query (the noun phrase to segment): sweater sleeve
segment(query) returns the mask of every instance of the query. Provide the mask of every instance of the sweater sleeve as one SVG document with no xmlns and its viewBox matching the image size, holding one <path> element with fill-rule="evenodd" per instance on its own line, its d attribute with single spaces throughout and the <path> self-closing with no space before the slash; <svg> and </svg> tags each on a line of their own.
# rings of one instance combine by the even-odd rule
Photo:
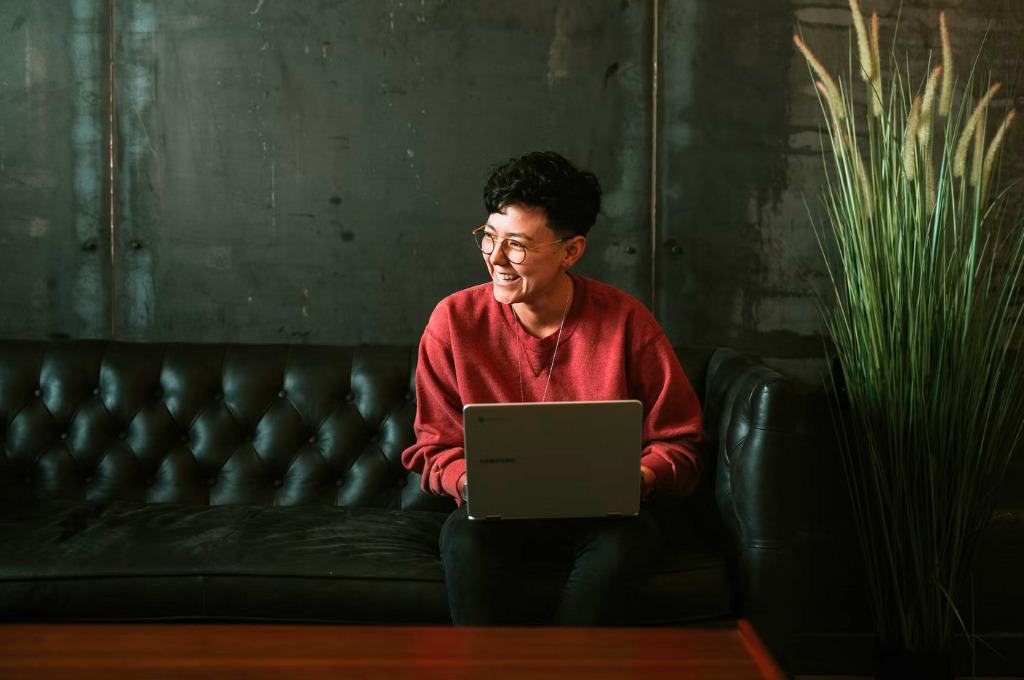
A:
<svg viewBox="0 0 1024 680">
<path fill-rule="evenodd" d="M 417 410 L 414 427 L 417 442 L 403 452 L 402 459 L 404 467 L 422 475 L 422 489 L 427 493 L 452 496 L 460 506 L 462 503 L 455 486 L 466 469 L 463 444 L 462 406 L 451 343 L 447 310 L 439 305 L 432 315 L 420 343 L 416 373 Z"/>
<path fill-rule="evenodd" d="M 631 358 L 628 374 L 630 394 L 641 400 L 644 406 L 642 465 L 651 469 L 655 476 L 654 494 L 682 496 L 692 493 L 697 487 L 704 465 L 702 447 L 704 436 L 700 403 L 667 338 L 659 328 L 656 335 L 640 347 Z"/>
</svg>

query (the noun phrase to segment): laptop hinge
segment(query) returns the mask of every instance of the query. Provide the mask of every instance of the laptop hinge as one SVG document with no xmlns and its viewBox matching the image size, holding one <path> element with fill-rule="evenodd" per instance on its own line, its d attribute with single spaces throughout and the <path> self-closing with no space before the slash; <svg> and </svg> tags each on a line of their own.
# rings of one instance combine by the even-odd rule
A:
<svg viewBox="0 0 1024 680">
<path fill-rule="evenodd" d="M 486 515 L 484 520 L 499 520 L 503 517 L 500 515 Z"/>
<path fill-rule="evenodd" d="M 607 514 L 606 512 L 606 517 L 622 517 L 623 513 L 621 512 L 608 512 Z"/>
</svg>

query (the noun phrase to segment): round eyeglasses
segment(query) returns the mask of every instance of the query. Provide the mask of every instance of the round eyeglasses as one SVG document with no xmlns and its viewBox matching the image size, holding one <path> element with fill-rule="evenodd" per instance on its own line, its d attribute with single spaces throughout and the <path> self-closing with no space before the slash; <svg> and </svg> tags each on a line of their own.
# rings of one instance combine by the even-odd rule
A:
<svg viewBox="0 0 1024 680">
<path fill-rule="evenodd" d="M 528 251 L 542 247 L 555 244 L 568 239 L 564 238 L 549 242 L 528 247 L 513 239 L 504 239 L 484 230 L 489 225 L 483 225 L 472 232 L 478 247 L 483 254 L 488 255 L 493 253 L 496 243 L 500 241 L 502 251 L 511 264 L 521 264 L 525 261 Z"/>
</svg>

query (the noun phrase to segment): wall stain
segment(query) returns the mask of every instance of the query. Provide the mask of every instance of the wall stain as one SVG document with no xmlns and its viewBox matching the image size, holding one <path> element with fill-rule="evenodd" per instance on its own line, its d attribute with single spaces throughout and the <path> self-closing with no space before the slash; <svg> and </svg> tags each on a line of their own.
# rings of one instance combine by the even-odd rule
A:
<svg viewBox="0 0 1024 680">
<path fill-rule="evenodd" d="M 604 77 L 605 86 L 607 86 L 608 79 L 612 76 L 618 71 L 619 67 L 619 62 L 613 62 L 606 70 Z"/>
<path fill-rule="evenodd" d="M 660 255 L 666 270 L 658 290 L 687 289 L 685 295 L 702 303 L 682 308 L 669 295 L 659 307 L 666 332 L 673 341 L 763 350 L 771 343 L 773 351 L 781 351 L 759 316 L 773 256 L 765 225 L 777 210 L 788 184 L 786 155 L 789 115 L 785 94 L 789 89 L 792 20 L 789 7 L 765 5 L 755 0 L 739 0 L 738 6 L 702 2 L 689 14 L 684 2 L 671 3 L 661 18 L 669 28 L 667 41 L 693 30 L 693 40 L 662 65 L 665 78 L 690 83 L 689 88 L 667 88 L 662 133 L 668 142 L 659 216 L 663 242 L 674 239 L 682 245 L 681 253 Z M 674 17 L 682 20 L 677 26 L 669 20 Z M 801 344 L 803 352 L 814 342 Z"/>
<path fill-rule="evenodd" d="M 124 3 L 129 10 L 124 20 L 128 28 L 123 41 L 123 57 L 127 63 L 137 64 L 117 84 L 120 101 L 117 106 L 119 124 L 115 143 L 121 142 L 120 160 L 121 168 L 116 186 L 121 208 L 116 247 L 142 237 L 150 226 L 149 217 L 150 206 L 136 195 L 135 181 L 144 182 L 148 176 L 147 156 L 156 157 L 143 121 L 155 101 L 155 56 L 152 51 L 152 39 L 158 27 L 156 11 L 153 6 L 140 3 Z M 120 318 L 115 336 L 128 340 L 143 340 L 153 332 L 157 304 L 154 254 L 162 252 L 158 242 L 155 248 L 130 251 L 115 258 L 120 270 L 115 270 L 118 287 L 115 294 L 115 312 Z"/>
<path fill-rule="evenodd" d="M 571 47 L 568 33 L 569 19 L 569 10 L 567 6 L 561 5 L 556 12 L 554 36 L 549 49 L 549 54 L 547 78 L 548 85 L 552 86 L 558 82 L 567 79 L 569 75 L 569 54 Z"/>
<path fill-rule="evenodd" d="M 109 171 L 108 151 L 105 147 L 109 142 L 104 119 L 106 107 L 99 104 L 108 96 L 109 83 L 105 77 L 108 42 L 96 39 L 96 26 L 105 22 L 105 13 L 100 2 L 93 0 L 76 0 L 72 3 L 73 31 L 70 45 L 74 98 L 71 135 L 74 149 L 73 172 L 73 186 L 75 206 L 74 240 L 85 244 L 83 252 L 95 252 L 101 235 L 108 236 L 110 232 L 110 216 L 103 195 L 110 188 L 103 178 Z M 110 332 L 110 295 L 107 289 L 109 283 L 104 280 L 104 271 L 109 265 L 109 254 L 105 252 L 99 257 L 88 257 L 77 260 L 71 302 L 75 316 L 80 322 L 79 332 L 92 336 L 107 336 Z"/>
</svg>

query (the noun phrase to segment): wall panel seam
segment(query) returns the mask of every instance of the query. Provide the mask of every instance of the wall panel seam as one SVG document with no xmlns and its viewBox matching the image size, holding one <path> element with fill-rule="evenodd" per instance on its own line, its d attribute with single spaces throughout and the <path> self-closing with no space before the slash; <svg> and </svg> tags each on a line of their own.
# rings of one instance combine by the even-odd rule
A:
<svg viewBox="0 0 1024 680">
<path fill-rule="evenodd" d="M 109 179 L 110 187 L 109 200 L 110 272 L 110 339 L 117 339 L 117 289 L 115 223 L 115 184 L 114 161 L 115 126 L 114 122 L 115 110 L 115 83 L 114 79 L 115 49 L 114 20 L 115 0 L 109 0 L 108 9 L 108 19 L 109 71 L 108 75 L 109 85 L 109 101 L 108 128 L 109 142 L 108 146 L 109 160 Z"/>
<path fill-rule="evenodd" d="M 659 19 L 659 0 L 652 0 L 653 4 L 652 21 L 652 104 L 651 127 L 651 178 L 650 201 L 650 256 L 651 260 L 650 271 L 651 309 L 656 319 L 659 315 L 657 279 L 657 174 L 658 152 L 658 85 L 659 75 L 658 71 Z"/>
</svg>

